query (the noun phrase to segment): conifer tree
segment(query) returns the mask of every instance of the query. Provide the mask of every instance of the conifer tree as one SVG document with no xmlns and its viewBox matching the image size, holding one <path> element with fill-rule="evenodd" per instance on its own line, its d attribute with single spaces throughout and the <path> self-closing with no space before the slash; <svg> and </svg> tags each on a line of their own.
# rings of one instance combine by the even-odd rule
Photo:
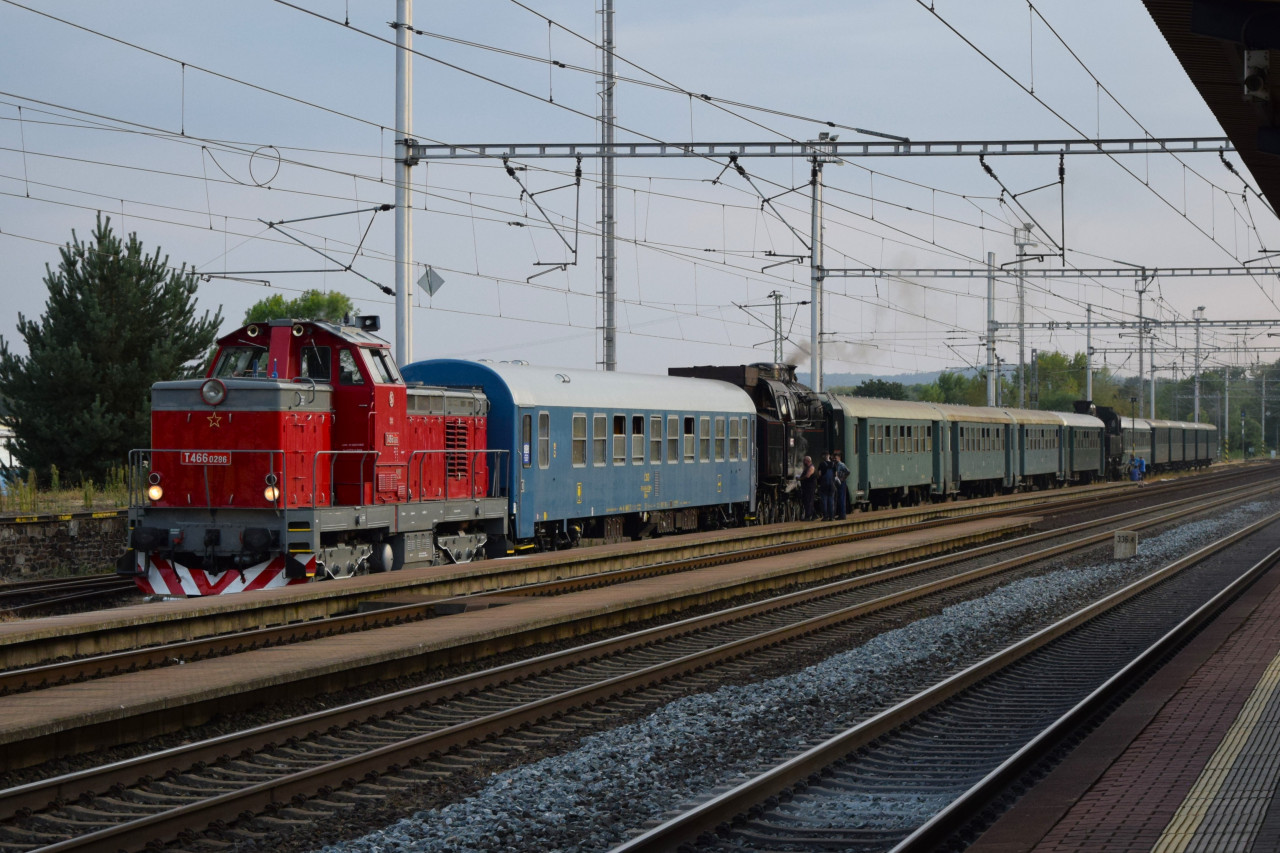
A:
<svg viewBox="0 0 1280 853">
<path fill-rule="evenodd" d="M 156 381 L 198 376 L 201 360 L 216 337 L 222 314 L 196 316 L 197 275 L 185 267 L 173 270 L 158 249 L 148 256 L 134 233 L 123 242 L 111 229 L 110 218 L 99 215 L 91 240 L 82 242 L 73 231 L 72 240 L 60 249 L 61 261 L 56 271 L 46 266 L 45 284 L 49 293 L 45 312 L 36 322 L 19 315 L 18 330 L 27 345 L 27 356 L 15 355 L 0 336 L 0 396 L 6 400 L 9 412 L 0 418 L 16 432 L 11 447 L 19 463 L 33 470 L 44 483 L 53 465 L 68 479 L 89 477 L 101 483 L 108 470 L 126 465 L 129 449 L 150 446 L 150 387 Z"/>
</svg>

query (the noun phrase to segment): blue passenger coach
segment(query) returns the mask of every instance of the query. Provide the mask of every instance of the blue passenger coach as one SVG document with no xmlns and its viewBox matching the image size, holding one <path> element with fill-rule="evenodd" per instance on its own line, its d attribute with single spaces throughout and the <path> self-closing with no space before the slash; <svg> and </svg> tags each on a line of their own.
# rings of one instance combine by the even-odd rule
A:
<svg viewBox="0 0 1280 853">
<path fill-rule="evenodd" d="M 735 386 L 712 380 L 533 366 L 526 364 L 439 359 L 413 363 L 401 371 L 407 381 L 482 388 L 490 402 L 488 433 L 491 448 L 509 451 L 510 535 L 520 544 L 551 548 L 575 545 L 581 538 L 614 541 L 659 533 L 741 524 L 754 508 L 756 410 L 750 396 Z"/>
</svg>

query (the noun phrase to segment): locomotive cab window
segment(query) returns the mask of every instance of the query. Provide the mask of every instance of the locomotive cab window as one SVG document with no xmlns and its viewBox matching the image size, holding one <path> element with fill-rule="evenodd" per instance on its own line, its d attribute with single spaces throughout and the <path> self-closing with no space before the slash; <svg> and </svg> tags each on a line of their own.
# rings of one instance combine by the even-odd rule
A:
<svg viewBox="0 0 1280 853">
<path fill-rule="evenodd" d="M 331 365 L 330 361 L 331 351 L 328 347 L 320 347 L 313 345 L 302 347 L 300 354 L 300 377 L 326 383 L 331 380 Z"/>
<path fill-rule="evenodd" d="M 357 364 L 356 359 L 352 351 L 348 349 L 342 349 L 339 355 L 339 382 L 343 385 L 364 385 L 364 379 Z"/>
<path fill-rule="evenodd" d="M 269 372 L 266 365 L 267 348 L 252 346 L 225 347 L 219 357 L 213 375 L 219 378 L 254 377 L 266 377 Z"/>
<path fill-rule="evenodd" d="M 379 348 L 362 348 L 370 374 L 378 384 L 392 384 L 401 383 L 402 381 L 388 350 Z"/>
</svg>

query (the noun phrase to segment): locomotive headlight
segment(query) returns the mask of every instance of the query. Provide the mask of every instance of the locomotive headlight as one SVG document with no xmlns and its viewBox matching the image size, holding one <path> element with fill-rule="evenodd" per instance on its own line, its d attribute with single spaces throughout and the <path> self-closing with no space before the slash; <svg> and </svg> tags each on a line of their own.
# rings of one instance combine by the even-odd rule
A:
<svg viewBox="0 0 1280 853">
<path fill-rule="evenodd" d="M 267 485 L 263 493 L 266 500 L 274 503 L 280 498 L 280 490 L 277 484 L 278 480 L 275 474 L 271 473 L 266 476 L 265 480 Z"/>
<path fill-rule="evenodd" d="M 200 393 L 203 401 L 212 406 L 216 406 L 220 404 L 225 400 L 227 393 L 227 389 L 224 383 L 220 379 L 212 378 L 205 381 L 201 386 Z"/>
<path fill-rule="evenodd" d="M 162 487 L 158 484 L 154 484 L 149 486 L 147 493 L 148 498 L 152 501 L 158 501 L 163 497 L 164 491 Z"/>
</svg>

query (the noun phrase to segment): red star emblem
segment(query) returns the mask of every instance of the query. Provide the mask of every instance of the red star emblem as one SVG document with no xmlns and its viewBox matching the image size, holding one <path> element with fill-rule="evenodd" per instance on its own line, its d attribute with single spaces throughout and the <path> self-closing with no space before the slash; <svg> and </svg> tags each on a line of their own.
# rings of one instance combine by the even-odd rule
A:
<svg viewBox="0 0 1280 853">
<path fill-rule="evenodd" d="M 208 416 L 209 424 L 210 428 L 217 428 L 221 426 L 221 418 L 220 414 L 212 414 Z"/>
</svg>

